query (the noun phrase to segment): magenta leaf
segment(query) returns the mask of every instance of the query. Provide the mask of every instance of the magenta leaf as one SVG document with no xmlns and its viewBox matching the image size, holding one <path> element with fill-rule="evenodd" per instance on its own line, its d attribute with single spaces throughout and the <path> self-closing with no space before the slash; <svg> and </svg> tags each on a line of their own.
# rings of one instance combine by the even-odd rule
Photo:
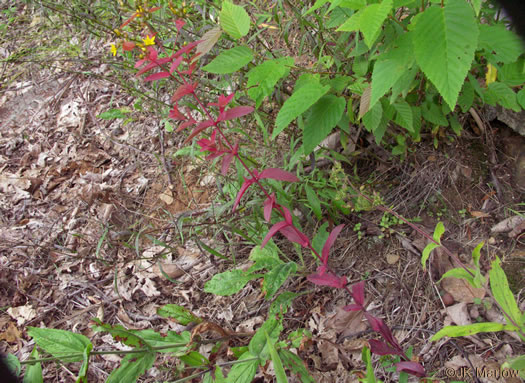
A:
<svg viewBox="0 0 525 383">
<path fill-rule="evenodd" d="M 393 335 L 390 329 L 384 322 L 384 321 L 365 312 L 365 316 L 373 330 L 381 334 L 384 339 L 393 347 L 397 350 L 399 355 L 403 355 L 402 349 L 397 341 Z"/>
<path fill-rule="evenodd" d="M 186 121 L 179 125 L 179 126 L 176 131 L 177 132 L 179 132 L 183 130 L 189 126 L 190 126 L 197 123 L 192 117 L 190 120 Z"/>
<path fill-rule="evenodd" d="M 386 343 L 378 340 L 372 339 L 373 340 L 368 340 L 371 350 L 372 353 L 378 355 L 403 355 L 399 351 L 391 347 Z"/>
<path fill-rule="evenodd" d="M 173 62 L 170 67 L 170 71 L 168 72 L 172 73 L 176 70 L 181 63 L 184 57 L 180 56 L 174 61 Z"/>
<path fill-rule="evenodd" d="M 363 307 L 359 305 L 355 304 L 351 304 L 346 306 L 345 307 L 344 305 L 343 310 L 348 311 L 358 311 L 363 310 Z"/>
<path fill-rule="evenodd" d="M 170 73 L 168 72 L 159 72 L 148 76 L 143 80 L 147 82 L 150 81 L 154 81 L 169 77 L 170 77 Z"/>
<path fill-rule="evenodd" d="M 293 226 L 291 225 L 287 222 L 288 226 L 280 230 L 283 235 L 292 242 L 300 244 L 303 247 L 308 247 L 310 243 L 309 238 L 304 234 Z"/>
<path fill-rule="evenodd" d="M 241 187 L 238 193 L 235 201 L 233 207 L 232 211 L 235 211 L 236 208 L 240 202 L 240 201 L 242 197 L 246 191 L 255 181 L 252 177 L 252 179 L 247 179 L 245 178 L 244 182 Z"/>
<path fill-rule="evenodd" d="M 189 52 L 193 49 L 200 43 L 204 40 L 199 40 L 191 43 L 190 43 L 179 50 L 171 56 L 172 59 L 180 57 L 181 55 Z"/>
<path fill-rule="evenodd" d="M 259 179 L 268 178 L 278 180 L 292 182 L 296 182 L 300 180 L 297 177 L 291 173 L 278 168 L 269 168 L 262 171 L 259 176 Z"/>
<path fill-rule="evenodd" d="M 254 108 L 253 107 L 245 106 L 237 106 L 239 107 L 232 108 L 225 111 L 221 113 L 218 119 L 218 121 L 222 121 L 231 120 L 248 114 L 252 112 L 253 112 Z"/>
<path fill-rule="evenodd" d="M 187 120 L 187 117 L 185 116 L 179 111 L 178 106 L 179 105 L 175 104 L 169 113 L 169 117 L 176 120 L 183 120 L 181 121 Z"/>
<path fill-rule="evenodd" d="M 180 32 L 180 31 L 186 23 L 184 20 L 178 19 L 175 22 L 177 31 Z"/>
<path fill-rule="evenodd" d="M 267 222 L 270 222 L 272 209 L 276 204 L 276 198 L 275 193 L 272 193 L 269 198 L 267 198 L 264 202 L 264 217 Z"/>
<path fill-rule="evenodd" d="M 402 371 L 414 375 L 418 377 L 425 377 L 426 375 L 425 370 L 421 364 L 416 362 L 408 361 L 403 361 L 395 364 L 398 372 Z"/>
<path fill-rule="evenodd" d="M 270 239 L 279 231 L 288 225 L 289 224 L 284 221 L 280 221 L 272 226 L 265 237 L 261 244 L 261 250 L 265 246 Z"/>
<path fill-rule="evenodd" d="M 198 124 L 192 132 L 184 142 L 185 144 L 189 142 L 190 141 L 201 132 L 207 128 L 216 124 L 213 120 L 207 120 Z"/>
<path fill-rule="evenodd" d="M 235 157 L 234 154 L 230 153 L 228 153 L 223 159 L 222 165 L 221 168 L 221 174 L 225 176 L 226 176 L 227 173 L 233 159 Z"/>
<path fill-rule="evenodd" d="M 149 64 L 148 64 L 137 72 L 136 76 L 139 76 L 152 69 L 157 67 L 158 65 L 155 63 L 151 63 Z M 142 65 L 143 61 L 148 61 L 145 59 L 143 60 L 139 60 L 141 61 L 137 62 L 136 67 Z M 142 63 L 139 65 L 137 64 Z"/>
<path fill-rule="evenodd" d="M 284 206 L 281 206 L 282 211 L 283 210 L 285 221 L 291 225 L 293 224 L 292 216 L 290 210 Z"/>
<path fill-rule="evenodd" d="M 193 93 L 197 85 L 197 83 L 191 84 L 189 82 L 178 87 L 171 99 L 171 102 L 176 102 L 186 95 L 191 94 Z"/>
<path fill-rule="evenodd" d="M 334 228 L 330 234 L 323 247 L 322 252 L 321 262 L 325 264 L 327 263 L 329 256 L 329 252 L 341 230 L 343 229 L 344 225 L 345 224 L 341 224 Z"/>
<path fill-rule="evenodd" d="M 201 147 L 201 151 L 215 151 L 216 149 L 216 139 L 217 129 L 214 129 L 209 139 L 204 138 L 196 142 Z"/>
<path fill-rule="evenodd" d="M 360 281 L 362 282 L 357 283 L 352 286 L 352 294 L 353 298 L 357 305 L 361 306 L 362 308 L 364 305 L 364 289 L 365 281 Z"/>
<path fill-rule="evenodd" d="M 306 277 L 311 282 L 317 285 L 328 286 L 336 288 L 344 288 L 347 282 L 345 277 L 339 277 L 330 272 L 323 272 L 318 268 L 317 273 L 311 274 Z"/>
</svg>

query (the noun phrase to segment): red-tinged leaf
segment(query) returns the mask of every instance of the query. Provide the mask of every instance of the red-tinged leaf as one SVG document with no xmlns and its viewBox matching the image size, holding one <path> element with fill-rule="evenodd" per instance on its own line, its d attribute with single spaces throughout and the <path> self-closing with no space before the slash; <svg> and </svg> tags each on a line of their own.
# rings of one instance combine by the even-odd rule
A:
<svg viewBox="0 0 525 383">
<path fill-rule="evenodd" d="M 351 304 L 346 306 L 345 307 L 344 305 L 343 310 L 348 311 L 359 311 L 363 310 L 363 307 L 359 305 L 355 304 Z"/>
<path fill-rule="evenodd" d="M 137 69 L 148 61 L 146 58 L 144 58 L 139 60 L 135 63 L 134 68 Z"/>
<path fill-rule="evenodd" d="M 293 221 L 292 216 L 290 211 L 287 207 L 283 206 L 281 206 L 281 208 L 284 214 L 285 221 L 291 225 L 293 224 Z"/>
<path fill-rule="evenodd" d="M 180 49 L 172 55 L 172 58 L 177 58 L 182 55 L 189 52 L 193 49 L 200 43 L 204 40 L 199 40 L 197 41 L 192 42 Z"/>
<path fill-rule="evenodd" d="M 159 72 L 148 76 L 143 80 L 147 82 L 150 81 L 154 81 L 169 77 L 170 77 L 170 73 L 168 72 Z"/>
<path fill-rule="evenodd" d="M 188 69 L 180 72 L 182 74 L 186 75 L 191 76 L 194 71 L 196 67 L 196 63 L 191 63 L 193 64 L 189 65 Z"/>
<path fill-rule="evenodd" d="M 124 41 L 122 47 L 124 51 L 130 51 L 134 49 L 136 44 L 134 42 Z"/>
<path fill-rule="evenodd" d="M 187 120 L 187 117 L 185 116 L 179 111 L 178 106 L 179 105 L 175 104 L 169 113 L 169 117 L 176 120 L 183 120 L 181 121 Z"/>
<path fill-rule="evenodd" d="M 261 249 L 264 248 L 267 243 L 276 233 L 284 228 L 289 225 L 284 221 L 280 221 L 272 226 L 263 240 L 261 244 Z"/>
<path fill-rule="evenodd" d="M 147 58 L 151 61 L 154 62 L 157 58 L 158 57 L 158 53 L 156 49 L 152 46 L 149 46 L 146 48 L 148 52 Z"/>
<path fill-rule="evenodd" d="M 127 25 L 134 19 L 139 15 L 136 13 L 135 13 L 122 24 L 121 25 L 119 29 L 121 29 L 125 27 Z"/>
<path fill-rule="evenodd" d="M 268 178 L 278 180 L 292 182 L 296 182 L 300 180 L 296 177 L 296 176 L 291 173 L 278 168 L 269 168 L 264 170 L 263 170 L 259 176 L 259 179 Z"/>
<path fill-rule="evenodd" d="M 322 255 L 321 259 L 322 263 L 326 264 L 328 260 L 330 250 L 334 243 L 337 237 L 343 228 L 345 224 L 341 224 L 334 228 L 330 234 L 323 247 L 322 251 Z"/>
<path fill-rule="evenodd" d="M 386 343 L 385 342 L 373 339 L 368 341 L 372 353 L 378 355 L 400 355 L 398 351 L 392 348 Z"/>
<path fill-rule="evenodd" d="M 252 112 L 253 112 L 254 108 L 253 107 L 245 106 L 238 106 L 240 107 L 235 107 L 227 110 L 220 114 L 219 119 L 219 121 L 223 121 L 230 120 L 246 115 Z"/>
<path fill-rule="evenodd" d="M 158 66 L 157 63 L 149 63 L 143 68 L 139 70 L 136 74 L 136 76 L 139 76 L 151 70 L 152 69 L 156 68 Z M 137 65 L 140 61 L 144 61 L 142 60 L 141 59 L 138 63 L 137 61 L 136 68 L 137 66 Z"/>
<path fill-rule="evenodd" d="M 424 368 L 420 363 L 409 361 L 402 361 L 404 362 L 399 362 L 395 364 L 398 372 L 406 372 L 410 374 L 421 378 L 426 376 L 426 373 Z"/>
<path fill-rule="evenodd" d="M 198 124 L 192 132 L 184 142 L 184 144 L 186 144 L 190 141 L 196 136 L 204 130 L 209 127 L 215 125 L 214 121 L 210 120 L 206 120 Z"/>
<path fill-rule="evenodd" d="M 238 193 L 232 209 L 234 212 L 239 203 L 242 197 L 246 191 L 255 181 L 252 179 L 247 179 L 245 178 L 244 182 L 241 187 Z"/>
<path fill-rule="evenodd" d="M 209 139 L 205 138 L 202 139 L 196 142 L 201 147 L 201 151 L 216 151 L 216 141 L 217 129 L 214 129 Z"/>
<path fill-rule="evenodd" d="M 226 176 L 227 173 L 233 159 L 234 158 L 235 158 L 234 154 L 230 153 L 229 153 L 225 156 L 224 156 L 221 168 L 221 174 L 225 176 Z"/>
<path fill-rule="evenodd" d="M 148 12 L 151 13 L 152 13 L 160 9 L 162 7 L 153 7 L 149 9 Z"/>
<path fill-rule="evenodd" d="M 326 286 L 337 288 L 344 288 L 347 282 L 346 277 L 339 277 L 330 272 L 326 272 L 322 274 L 317 273 L 308 275 L 307 278 L 309 281 L 317 285 Z"/>
<path fill-rule="evenodd" d="M 362 308 L 364 305 L 364 289 L 365 281 L 360 281 L 362 282 L 357 283 L 352 286 L 352 294 L 353 298 L 357 305 L 361 306 Z"/>
<path fill-rule="evenodd" d="M 197 123 L 192 117 L 190 120 L 186 121 L 179 125 L 177 129 L 176 128 L 176 132 L 179 132 L 192 125 Z"/>
<path fill-rule="evenodd" d="M 264 202 L 264 217 L 267 222 L 270 222 L 271 217 L 271 213 L 273 209 L 273 208 L 276 204 L 276 198 L 275 193 L 272 193 L 269 198 L 267 198 Z"/>
<path fill-rule="evenodd" d="M 197 82 L 193 83 L 195 84 L 187 83 L 182 85 L 178 87 L 171 99 L 171 102 L 177 102 L 183 97 L 189 94 L 193 93 L 197 85 Z"/>
<path fill-rule="evenodd" d="M 183 59 L 183 57 L 181 56 L 174 60 L 170 67 L 170 73 L 174 73 L 172 72 L 175 71 L 181 63 Z"/>
<path fill-rule="evenodd" d="M 183 28 L 186 23 L 184 20 L 178 19 L 175 22 L 178 33 Z"/>
<path fill-rule="evenodd" d="M 219 94 L 218 102 L 216 103 L 210 103 L 207 105 L 212 106 L 218 106 L 220 110 L 220 112 L 223 112 L 225 108 L 233 98 L 235 94 L 236 93 L 233 93 L 228 96 L 220 95 Z"/>
<path fill-rule="evenodd" d="M 281 232 L 286 238 L 295 243 L 299 244 L 303 247 L 308 247 L 310 243 L 309 238 L 295 227 L 289 224 L 290 225 L 286 227 L 281 230 Z"/>
<path fill-rule="evenodd" d="M 365 312 L 365 317 L 369 323 L 373 330 L 381 334 L 384 339 L 393 347 L 397 350 L 400 355 L 403 355 L 402 349 L 397 341 L 393 335 L 390 329 L 384 322 L 384 321 Z"/>
</svg>

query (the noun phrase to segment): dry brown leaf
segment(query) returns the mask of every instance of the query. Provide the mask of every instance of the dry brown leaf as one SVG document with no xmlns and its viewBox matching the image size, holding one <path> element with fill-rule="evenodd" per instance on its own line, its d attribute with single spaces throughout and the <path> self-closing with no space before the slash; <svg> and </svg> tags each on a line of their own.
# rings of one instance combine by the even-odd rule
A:
<svg viewBox="0 0 525 383">
<path fill-rule="evenodd" d="M 473 217 L 478 218 L 486 218 L 490 217 L 490 214 L 480 211 L 470 211 L 470 213 Z"/>
<path fill-rule="evenodd" d="M 27 305 L 15 307 L 12 307 L 7 310 L 8 314 L 12 317 L 17 320 L 17 325 L 20 326 L 27 322 L 27 321 L 31 320 L 35 318 L 37 314 L 35 309 L 33 308 L 31 304 L 27 304 Z"/>
<path fill-rule="evenodd" d="M 21 333 L 14 323 L 15 322 L 10 322 L 8 327 L 5 332 L 1 333 L 0 334 L 0 340 L 4 340 L 8 343 L 17 343 L 17 342 L 20 338 L 22 334 Z"/>
<path fill-rule="evenodd" d="M 505 219 L 501 221 L 495 225 L 491 228 L 491 232 L 495 233 L 499 233 L 508 232 L 512 230 L 519 225 L 525 222 L 525 217 L 523 216 L 517 215 Z"/>
<path fill-rule="evenodd" d="M 388 264 L 392 265 L 396 263 L 400 259 L 400 255 L 390 253 L 386 255 L 386 260 Z"/>
<path fill-rule="evenodd" d="M 341 337 L 345 337 L 365 330 L 367 328 L 367 324 L 363 320 L 363 315 L 362 311 L 345 311 L 342 307 L 338 307 L 336 313 L 325 321 L 325 325 L 327 329 L 332 329 L 336 331 L 336 333 L 341 334 Z"/>
<path fill-rule="evenodd" d="M 465 280 L 452 277 L 443 279 L 441 285 L 446 292 L 450 293 L 456 302 L 473 303 L 475 298 L 482 299 L 486 293 L 484 288 L 474 288 Z"/>
<path fill-rule="evenodd" d="M 320 339 L 317 345 L 322 357 L 322 362 L 328 370 L 332 370 L 336 368 L 339 362 L 339 352 L 338 348 L 334 343 L 324 339 Z"/>
</svg>

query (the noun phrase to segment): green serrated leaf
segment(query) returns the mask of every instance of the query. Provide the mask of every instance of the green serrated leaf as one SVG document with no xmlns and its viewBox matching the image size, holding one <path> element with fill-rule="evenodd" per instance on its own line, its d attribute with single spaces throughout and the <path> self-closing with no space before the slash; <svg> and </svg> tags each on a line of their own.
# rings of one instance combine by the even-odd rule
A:
<svg viewBox="0 0 525 383">
<path fill-rule="evenodd" d="M 201 323 L 202 319 L 196 316 L 190 311 L 182 306 L 173 304 L 167 304 L 157 309 L 157 314 L 162 317 L 167 318 L 172 318 L 178 323 L 184 326 L 188 325 L 190 323 Z"/>
<path fill-rule="evenodd" d="M 458 137 L 461 136 L 462 131 L 462 127 L 457 118 L 456 114 L 452 114 L 450 115 L 449 116 L 449 120 L 450 126 L 453 131 Z"/>
<path fill-rule="evenodd" d="M 322 97 L 312 106 L 311 111 L 304 127 L 303 137 L 304 153 L 306 155 L 310 154 L 330 133 L 340 120 L 344 112 L 346 102 L 344 98 L 333 95 L 327 95 Z"/>
<path fill-rule="evenodd" d="M 474 287 L 481 287 L 479 286 L 475 286 L 475 284 L 473 276 L 466 271 L 465 269 L 461 268 L 454 268 L 449 270 L 441 276 L 440 281 L 441 281 L 445 278 L 452 277 L 461 279 L 465 279 L 467 281 Z"/>
<path fill-rule="evenodd" d="M 522 43 L 518 37 L 512 32 L 507 29 L 505 25 L 501 24 L 492 25 L 484 24 L 479 24 L 479 36 L 478 49 L 484 49 L 488 55 L 494 54 L 494 56 L 498 62 L 507 63 L 515 62 L 519 56 L 523 53 L 523 48 Z"/>
<path fill-rule="evenodd" d="M 510 319 L 519 326 L 523 327 L 522 313 L 518 307 L 516 300 L 509 286 L 505 273 L 500 265 L 500 259 L 496 258 L 492 263 L 489 273 L 490 285 L 493 296 L 498 303 L 505 312 L 504 314 L 508 323 L 511 323 Z"/>
<path fill-rule="evenodd" d="M 436 341 L 446 336 L 451 337 L 460 337 L 472 335 L 482 332 L 495 332 L 507 330 L 515 330 L 516 327 L 494 322 L 486 322 L 480 323 L 458 326 L 448 326 L 442 329 L 435 334 L 431 339 L 431 341 Z"/>
<path fill-rule="evenodd" d="M 471 65 L 478 42 L 478 25 L 473 10 L 465 0 L 450 0 L 445 3 L 444 9 L 438 6 L 431 6 L 417 17 L 412 37 L 415 55 L 417 63 L 428 79 L 432 82 L 451 109 L 455 108 L 458 96 Z"/>
<path fill-rule="evenodd" d="M 471 0 L 471 3 L 474 10 L 476 16 L 480 16 L 479 15 L 481 8 L 481 4 L 482 0 Z"/>
<path fill-rule="evenodd" d="M 266 293 L 265 299 L 270 300 L 290 275 L 296 272 L 297 268 L 297 264 L 294 262 L 288 262 L 290 263 L 281 264 L 274 267 L 268 272 L 265 274 L 263 284 L 263 289 Z"/>
<path fill-rule="evenodd" d="M 311 13 L 320 8 L 330 1 L 331 0 L 316 0 L 316 1 L 312 7 L 310 7 L 304 15 L 305 16 Z"/>
<path fill-rule="evenodd" d="M 422 114 L 425 120 L 437 126 L 448 126 L 449 122 L 444 114 L 437 104 L 433 103 L 425 103 L 422 108 Z"/>
<path fill-rule="evenodd" d="M 23 383 L 43 383 L 42 369 L 41 362 L 36 363 L 27 365 L 27 367 L 24 376 Z M 29 358 L 34 359 L 38 359 L 39 355 L 38 351 L 36 347 L 34 347 Z"/>
<path fill-rule="evenodd" d="M 502 83 L 498 82 L 494 82 L 489 84 L 485 95 L 487 100 L 489 98 L 494 98 L 497 102 L 499 104 L 505 108 L 510 109 L 516 112 L 522 111 L 517 101 L 516 94 L 510 87 Z"/>
<path fill-rule="evenodd" d="M 244 36 L 249 32 L 250 26 L 250 18 L 246 11 L 240 6 L 234 4 L 228 1 L 226 1 L 222 4 L 222 8 L 219 15 L 220 20 L 220 24 L 223 30 L 230 35 L 233 39 L 238 39 Z"/>
<path fill-rule="evenodd" d="M 289 73 L 289 68 L 294 65 L 294 59 L 290 57 L 283 57 L 275 60 L 268 60 L 251 69 L 247 74 L 248 81 L 247 82 L 248 94 L 256 103 L 257 108 L 261 106 L 263 99 L 272 94 L 278 81 Z"/>
<path fill-rule="evenodd" d="M 379 35 L 383 24 L 391 10 L 393 5 L 393 0 L 382 0 L 381 4 L 372 4 L 363 9 L 359 21 L 359 28 L 364 37 L 365 42 L 370 49 L 377 39 Z"/>
<path fill-rule="evenodd" d="M 246 65 L 253 60 L 253 53 L 251 49 L 245 46 L 237 46 L 222 52 L 208 64 L 201 68 L 205 71 L 217 74 L 222 74 L 233 73 Z"/>
<path fill-rule="evenodd" d="M 465 113 L 472 107 L 474 100 L 475 95 L 474 92 L 474 88 L 471 83 L 470 79 L 466 81 L 464 85 L 461 93 L 458 98 L 458 104 L 461 108 L 462 112 Z"/>
<path fill-rule="evenodd" d="M 291 122 L 308 109 L 330 90 L 330 85 L 323 86 L 317 81 L 310 80 L 298 88 L 294 92 L 284 103 L 276 118 L 276 126 L 272 134 L 272 140 L 288 126 Z"/>
<path fill-rule="evenodd" d="M 111 383 L 134 382 L 149 369 L 153 366 L 156 357 L 156 353 L 144 352 L 145 353 L 131 354 L 127 355 L 122 359 L 120 367 L 112 371 L 105 383 Z"/>
<path fill-rule="evenodd" d="M 295 354 L 288 350 L 284 349 L 279 349 L 278 352 L 282 362 L 289 370 L 298 375 L 302 383 L 315 383 L 315 381 L 310 374 L 304 362 Z"/>
<path fill-rule="evenodd" d="M 412 133 L 415 133 L 413 123 L 413 118 L 412 109 L 410 105 L 406 101 L 402 100 L 398 100 L 393 106 L 397 113 L 396 114 L 395 122 L 399 125 L 407 130 Z"/>
<path fill-rule="evenodd" d="M 59 359 L 65 361 L 82 361 L 83 357 L 82 354 L 86 348 L 91 343 L 89 339 L 83 335 L 63 330 L 45 328 L 29 327 L 28 334 L 34 339 L 36 344 L 46 352 Z M 71 354 L 81 354 L 79 355 L 75 355 L 71 356 Z"/>
<path fill-rule="evenodd" d="M 210 281 L 206 282 L 204 288 L 205 292 L 212 293 L 216 295 L 225 296 L 233 295 L 239 291 L 250 281 L 259 277 L 260 275 L 248 274 L 241 270 L 231 270 L 226 272 L 214 275 Z"/>
<path fill-rule="evenodd" d="M 498 79 L 503 83 L 511 87 L 520 86 L 525 84 L 525 58 L 521 58 L 514 62 L 506 64 L 499 68 L 498 75 Z"/>
</svg>

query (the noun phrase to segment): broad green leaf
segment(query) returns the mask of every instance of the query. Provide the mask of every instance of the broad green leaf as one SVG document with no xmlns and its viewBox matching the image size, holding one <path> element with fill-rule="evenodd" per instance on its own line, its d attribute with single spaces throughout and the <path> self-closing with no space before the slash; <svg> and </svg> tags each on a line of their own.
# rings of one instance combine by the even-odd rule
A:
<svg viewBox="0 0 525 383">
<path fill-rule="evenodd" d="M 280 358 L 274 346 L 275 341 L 271 340 L 267 332 L 265 330 L 265 335 L 267 340 L 267 344 L 273 364 L 274 369 L 277 383 L 288 383 L 287 377 L 285 372 Z"/>
<path fill-rule="evenodd" d="M 454 268 L 449 270 L 441 276 L 440 280 L 441 282 L 444 278 L 453 277 L 466 280 L 474 287 L 478 288 L 481 286 L 475 286 L 474 277 L 465 270 L 466 269 L 460 268 Z M 472 273 L 474 273 L 473 269 L 472 271 L 471 269 Z"/>
<path fill-rule="evenodd" d="M 257 357 L 249 352 L 245 352 L 232 367 L 226 378 L 225 383 L 251 383 L 257 371 L 257 368 L 259 363 L 259 359 L 249 360 Z"/>
<path fill-rule="evenodd" d="M 352 16 L 354 12 L 352 10 L 343 8 L 337 7 L 330 14 L 330 18 L 326 21 L 325 26 L 326 29 L 330 29 L 335 28 L 339 26 L 346 20 L 351 16 Z"/>
<path fill-rule="evenodd" d="M 316 250 L 318 254 L 321 254 L 323 246 L 324 246 L 329 235 L 328 230 L 327 232 L 328 222 L 324 222 L 317 230 L 317 232 L 314 237 L 312 241 L 312 247 Z M 313 252 L 311 256 L 314 256 Z"/>
<path fill-rule="evenodd" d="M 91 343 L 89 339 L 83 335 L 63 330 L 33 327 L 29 327 L 28 334 L 34 339 L 36 344 L 45 351 L 55 357 L 61 360 L 70 362 L 83 360 L 82 354 L 86 348 Z M 71 356 L 71 354 L 80 354 L 76 355 Z"/>
<path fill-rule="evenodd" d="M 96 325 L 92 327 L 94 331 L 99 332 L 109 332 L 113 338 L 128 346 L 134 347 L 138 347 L 142 346 L 151 347 L 147 342 L 135 334 L 133 330 L 128 330 L 123 326 L 119 324 L 115 325 L 111 325 L 103 322 L 97 318 L 92 318 Z"/>
<path fill-rule="evenodd" d="M 330 133 L 340 120 L 344 112 L 346 102 L 344 98 L 333 95 L 327 95 L 322 97 L 312 106 L 311 111 L 304 127 L 303 137 L 304 153 L 306 155 L 310 154 Z"/>
<path fill-rule="evenodd" d="M 377 144 L 381 141 L 384 132 L 385 131 L 381 132 L 381 125 L 383 118 L 383 108 L 381 103 L 376 103 L 362 118 L 365 128 L 369 131 L 373 133 Z"/>
<path fill-rule="evenodd" d="M 23 383 L 43 383 L 42 368 L 41 363 L 40 362 L 36 363 L 27 365 L 27 367 L 24 376 Z M 39 359 L 39 354 L 37 349 L 35 345 L 31 353 L 30 358 L 35 359 Z"/>
<path fill-rule="evenodd" d="M 395 122 L 410 132 L 414 134 L 412 107 L 405 101 L 400 99 L 392 105 L 397 112 Z"/>
<path fill-rule="evenodd" d="M 473 10 L 465 0 L 448 0 L 444 7 L 432 6 L 426 9 L 417 19 L 412 37 L 415 55 L 417 63 L 428 79 L 432 82 L 451 109 L 455 108 L 457 99 L 474 57 L 475 48 L 477 47 L 479 31 Z"/>
<path fill-rule="evenodd" d="M 122 119 L 127 118 L 127 114 L 131 112 L 132 111 L 128 108 L 127 107 L 123 108 L 111 109 L 110 110 L 103 112 L 96 116 L 99 118 L 107 120 L 118 119 Z"/>
<path fill-rule="evenodd" d="M 238 39 L 244 36 L 249 32 L 250 26 L 250 18 L 246 11 L 243 8 L 228 1 L 222 3 L 222 8 L 219 15 L 220 20 L 220 24 L 223 30 L 230 35 L 233 39 Z"/>
<path fill-rule="evenodd" d="M 481 9 L 481 4 L 482 0 L 471 0 L 472 6 L 475 12 L 475 15 L 478 17 Z"/>
<path fill-rule="evenodd" d="M 359 31 L 360 22 L 360 19 L 363 12 L 363 10 L 361 10 L 355 13 L 342 24 L 336 31 L 345 32 Z"/>
<path fill-rule="evenodd" d="M 441 246 L 439 245 L 438 245 L 433 242 L 432 242 L 428 244 L 427 244 L 422 253 L 422 257 L 421 262 L 424 270 L 426 270 L 426 263 L 430 255 L 430 253 L 436 248 Z"/>
<path fill-rule="evenodd" d="M 222 52 L 208 64 L 202 68 L 205 71 L 217 74 L 223 74 L 232 73 L 238 70 L 253 60 L 253 53 L 250 48 L 243 46 L 237 46 Z"/>
<path fill-rule="evenodd" d="M 511 323 L 509 316 L 518 326 L 523 327 L 522 314 L 516 302 L 516 300 L 509 286 L 505 273 L 500 265 L 500 259 L 496 258 L 492 263 L 489 273 L 491 291 L 495 299 L 504 311 L 508 323 Z"/>
<path fill-rule="evenodd" d="M 226 272 L 214 275 L 210 281 L 206 282 L 204 288 L 205 292 L 212 293 L 216 295 L 225 296 L 233 295 L 239 291 L 250 281 L 259 277 L 259 275 L 248 274 L 241 270 L 231 270 Z"/>
<path fill-rule="evenodd" d="M 275 342 L 277 341 L 283 328 L 282 323 L 274 317 L 269 317 L 263 324 L 256 332 L 250 341 L 249 345 L 249 349 L 251 354 L 258 357 L 263 360 L 267 360 L 269 355 L 267 346 L 266 333 Z"/>
<path fill-rule="evenodd" d="M 191 351 L 191 352 L 185 355 L 179 356 L 179 357 L 182 361 L 190 366 L 194 367 L 203 366 L 209 364 L 209 360 L 204 356 L 198 352 L 194 351 Z"/>
<path fill-rule="evenodd" d="M 524 110 L 525 108 L 525 88 L 522 88 L 517 94 L 517 101 Z"/>
<path fill-rule="evenodd" d="M 475 95 L 474 93 L 474 89 L 469 78 L 469 80 L 465 82 L 461 93 L 458 98 L 458 104 L 461 108 L 462 112 L 465 113 L 472 107 L 474 100 Z"/>
<path fill-rule="evenodd" d="M 381 4 L 373 4 L 368 6 L 362 10 L 362 13 L 359 19 L 359 28 L 364 37 L 364 40 L 370 49 L 380 34 L 381 28 L 384 22 L 391 10 L 393 5 L 393 0 L 382 0 Z"/>
<path fill-rule="evenodd" d="M 120 367 L 112 371 L 105 383 L 113 383 L 134 382 L 150 368 L 152 367 L 156 357 L 156 353 L 144 352 L 145 353 L 131 354 L 127 355 L 122 359 Z"/>
<path fill-rule="evenodd" d="M 265 299 L 270 300 L 290 275 L 296 272 L 297 268 L 297 264 L 294 262 L 289 262 L 287 263 L 278 265 L 274 267 L 268 272 L 264 276 L 263 289 L 266 293 Z"/>
<path fill-rule="evenodd" d="M 289 73 L 289 67 L 294 66 L 294 59 L 290 57 L 284 57 L 274 60 L 268 60 L 251 69 L 247 74 L 248 81 L 247 82 L 248 94 L 256 103 L 257 108 L 261 105 L 263 100 L 273 92 L 278 81 Z"/>
<path fill-rule="evenodd" d="M 498 79 L 503 83 L 511 87 L 518 86 L 525 84 L 525 58 L 521 58 L 516 61 L 508 64 L 504 64 L 499 70 L 498 75 Z"/>
<path fill-rule="evenodd" d="M 450 126 L 455 134 L 459 137 L 460 135 L 461 137 L 462 129 L 463 129 L 457 118 L 456 114 L 452 114 L 448 117 L 450 125 Z"/>
<path fill-rule="evenodd" d="M 392 88 L 409 70 L 414 60 L 411 36 L 411 32 L 403 34 L 392 43 L 387 51 L 380 55 L 374 66 L 372 77 L 370 107 L 374 106 L 376 102 Z M 413 78 L 411 79 L 407 78 L 411 83 Z"/>
<path fill-rule="evenodd" d="M 269 315 L 276 315 L 281 313 L 285 314 L 293 301 L 299 294 L 288 291 L 286 291 L 281 294 L 271 303 L 269 311 Z"/>
<path fill-rule="evenodd" d="M 489 55 L 494 53 L 494 56 L 498 62 L 509 63 L 515 62 L 519 56 L 523 53 L 523 48 L 522 43 L 518 37 L 514 33 L 510 31 L 502 24 L 491 25 L 485 24 L 479 24 L 479 38 L 478 49 L 484 49 Z"/>
<path fill-rule="evenodd" d="M 468 325 L 456 326 L 448 326 L 442 329 L 435 334 L 431 339 L 431 341 L 436 341 L 446 336 L 451 337 L 460 337 L 472 335 L 482 332 L 496 332 L 506 330 L 515 330 L 517 327 L 494 322 L 486 322 L 482 323 L 477 323 Z"/>
<path fill-rule="evenodd" d="M 510 367 L 511 369 L 520 370 L 525 370 L 525 355 L 522 355 L 518 357 L 510 360 Z"/>
<path fill-rule="evenodd" d="M 433 239 L 440 244 L 441 244 L 441 238 L 445 231 L 445 228 L 442 222 L 438 222 L 435 228 L 433 235 Z"/>
<path fill-rule="evenodd" d="M 291 122 L 308 109 L 330 90 L 330 86 L 328 85 L 324 86 L 315 81 L 310 81 L 303 85 L 292 94 L 284 103 L 276 118 L 276 126 L 272 134 L 272 140 L 288 126 Z"/>
<path fill-rule="evenodd" d="M 498 82 L 493 83 L 489 84 L 485 95 L 487 104 L 491 98 L 498 101 L 496 102 L 507 109 L 510 109 L 516 112 L 522 111 L 517 101 L 516 94 L 510 87 L 502 83 Z"/>
<path fill-rule="evenodd" d="M 190 323 L 201 323 L 203 320 L 196 316 L 190 311 L 182 306 L 173 304 L 167 304 L 163 306 L 158 308 L 157 309 L 157 314 L 162 317 L 167 318 L 172 318 L 178 323 L 184 326 L 188 325 Z"/>
<path fill-rule="evenodd" d="M 392 87 L 392 94 L 390 98 L 390 102 L 393 103 L 398 97 L 400 94 L 404 99 L 411 90 L 412 90 L 417 83 L 418 82 L 414 81 L 419 70 L 415 62 L 411 67 L 404 72 L 394 84 Z"/>
<path fill-rule="evenodd" d="M 315 380 L 311 376 L 309 372 L 306 367 L 305 362 L 300 359 L 297 355 L 285 349 L 279 349 L 278 353 L 284 366 L 285 366 L 291 371 L 295 374 L 299 375 L 301 383 L 315 383 Z"/>
<path fill-rule="evenodd" d="M 330 11 L 333 7 L 337 6 L 354 10 L 358 10 L 365 7 L 367 4 L 366 5 L 366 0 L 339 0 L 341 1 L 336 1 L 332 2 L 332 6 L 331 4 Z"/>
<path fill-rule="evenodd" d="M 308 202 L 311 208 L 315 215 L 318 219 L 321 219 L 322 215 L 321 206 L 320 201 L 316 193 L 309 185 L 305 185 L 305 189 L 307 197 Z"/>
<path fill-rule="evenodd" d="M 425 120 L 434 124 L 438 126 L 448 126 L 448 121 L 442 111 L 437 104 L 432 102 L 430 103 L 425 103 L 422 107 L 422 114 Z"/>
</svg>

